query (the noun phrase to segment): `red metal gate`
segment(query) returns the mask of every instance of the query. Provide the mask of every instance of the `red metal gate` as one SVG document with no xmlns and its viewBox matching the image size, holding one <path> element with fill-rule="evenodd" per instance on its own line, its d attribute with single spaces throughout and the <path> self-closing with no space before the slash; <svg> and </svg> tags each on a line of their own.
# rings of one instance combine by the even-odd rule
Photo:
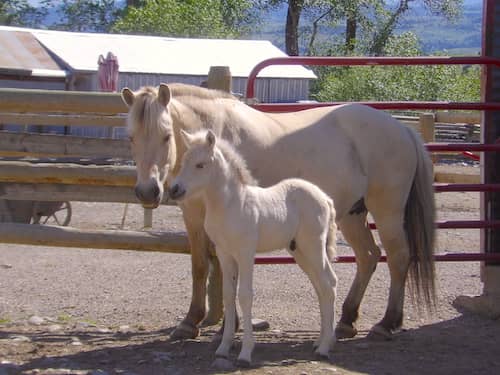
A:
<svg viewBox="0 0 500 375">
<path fill-rule="evenodd" d="M 254 67 L 249 76 L 247 85 L 246 98 L 250 103 L 255 95 L 255 81 L 259 72 L 265 68 L 272 65 L 344 66 L 387 66 L 402 65 L 406 66 L 425 65 L 479 65 L 500 67 L 500 59 L 488 57 L 349 57 L 280 57 L 265 60 Z M 374 108 L 382 110 L 420 110 L 424 109 L 443 110 L 500 110 L 500 103 L 494 102 L 401 102 L 395 101 L 393 102 L 360 102 Z M 343 102 L 323 102 L 319 103 L 257 103 L 251 105 L 256 109 L 266 112 L 285 112 L 298 111 L 311 108 L 343 104 Z M 445 151 L 470 152 L 500 152 L 500 144 L 441 144 L 425 144 L 429 152 Z M 474 192 L 500 192 L 500 184 L 440 184 L 435 186 L 435 192 Z M 481 253 L 452 253 L 435 255 L 435 261 L 500 261 L 500 253 Z M 437 228 L 474 229 L 494 228 L 500 230 L 500 221 L 472 220 L 436 222 Z M 255 258 L 255 264 L 287 264 L 294 263 L 294 259 L 290 257 L 267 256 Z M 348 263 L 355 262 L 355 256 L 342 256 L 337 258 L 337 262 Z M 370 224 L 370 228 L 376 229 L 375 224 Z M 386 261 L 385 255 L 379 261 Z"/>
</svg>

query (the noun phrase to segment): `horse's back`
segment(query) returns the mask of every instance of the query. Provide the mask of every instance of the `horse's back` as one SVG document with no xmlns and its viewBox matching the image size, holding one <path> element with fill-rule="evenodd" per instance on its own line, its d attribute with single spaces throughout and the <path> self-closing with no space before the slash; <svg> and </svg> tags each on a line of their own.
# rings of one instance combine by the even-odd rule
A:
<svg viewBox="0 0 500 375">
<path fill-rule="evenodd" d="M 385 112 L 364 105 L 354 104 L 318 108 L 289 114 L 268 114 L 272 119 L 288 127 L 289 132 L 276 140 L 277 150 L 273 158 L 281 166 L 276 168 L 281 175 L 296 176 L 312 181 L 333 197 L 338 206 L 340 215 L 345 214 L 356 201 L 366 196 L 368 192 L 381 191 L 389 187 L 402 192 L 401 201 L 405 200 L 415 173 L 417 162 L 417 152 L 409 129 Z"/>
</svg>

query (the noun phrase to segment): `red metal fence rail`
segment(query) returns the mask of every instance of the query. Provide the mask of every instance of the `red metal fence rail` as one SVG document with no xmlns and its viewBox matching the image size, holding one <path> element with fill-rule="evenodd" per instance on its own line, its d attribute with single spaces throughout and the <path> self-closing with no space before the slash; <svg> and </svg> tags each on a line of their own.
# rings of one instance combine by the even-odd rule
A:
<svg viewBox="0 0 500 375">
<path fill-rule="evenodd" d="M 298 65 L 321 66 L 399 66 L 434 65 L 483 65 L 500 67 L 500 59 L 488 57 L 349 57 L 280 57 L 265 60 L 255 66 L 249 75 L 246 93 L 246 97 L 249 102 L 255 97 L 255 81 L 260 71 L 271 65 Z M 432 110 L 500 110 L 500 103 L 494 102 L 466 102 L 462 103 L 454 102 L 401 102 L 394 101 L 390 102 L 360 102 L 380 110 L 419 110 L 423 109 Z M 429 152 L 438 152 L 455 151 L 464 153 L 477 152 L 500 152 L 500 144 L 443 144 L 433 143 L 425 145 Z M 323 102 L 319 103 L 256 103 L 251 105 L 256 109 L 266 112 L 285 112 L 305 110 L 305 109 L 343 104 L 343 102 Z M 435 261 L 500 261 L 500 253 L 452 253 L 435 255 Z M 500 229 L 500 221 L 468 220 L 448 221 L 435 223 L 437 228 L 472 229 L 492 228 Z M 435 188 L 436 192 L 448 192 L 467 191 L 471 192 L 500 191 L 500 184 L 436 184 Z M 255 264 L 289 264 L 294 263 L 294 259 L 290 257 L 267 256 L 255 258 Z M 342 256 L 337 258 L 338 263 L 355 263 L 355 256 Z M 376 229 L 375 224 L 369 224 L 371 229 Z M 382 256 L 380 261 L 386 261 L 386 257 Z"/>
</svg>

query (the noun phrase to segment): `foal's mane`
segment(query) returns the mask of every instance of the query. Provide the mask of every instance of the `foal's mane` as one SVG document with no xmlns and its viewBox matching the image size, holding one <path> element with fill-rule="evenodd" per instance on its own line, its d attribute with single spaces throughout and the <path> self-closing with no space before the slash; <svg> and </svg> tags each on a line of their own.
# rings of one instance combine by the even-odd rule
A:
<svg viewBox="0 0 500 375">
<path fill-rule="evenodd" d="M 222 138 L 217 137 L 216 146 L 219 150 L 230 167 L 241 183 L 245 185 L 257 185 L 258 181 L 253 177 L 249 169 L 245 160 L 241 155 L 234 147 L 231 143 Z M 201 131 L 195 133 L 196 137 L 192 145 L 199 144 L 206 144 L 206 131 Z"/>
</svg>

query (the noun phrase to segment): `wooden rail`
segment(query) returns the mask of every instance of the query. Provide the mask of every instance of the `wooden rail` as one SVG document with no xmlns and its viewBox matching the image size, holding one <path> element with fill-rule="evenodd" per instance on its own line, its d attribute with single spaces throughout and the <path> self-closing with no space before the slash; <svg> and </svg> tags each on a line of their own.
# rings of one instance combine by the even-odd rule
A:
<svg viewBox="0 0 500 375">
<path fill-rule="evenodd" d="M 127 112 L 127 108 L 121 99 L 119 94 L 114 93 L 92 92 L 85 92 L 50 90 L 18 89 L 6 88 L 0 88 L 0 112 L 17 113 L 75 113 L 82 114 L 82 113 L 115 115 Z"/>
<path fill-rule="evenodd" d="M 36 201 L 75 201 L 136 203 L 132 188 L 135 183 L 135 168 L 127 165 L 84 165 L 72 163 L 33 163 L 22 161 L 0 161 L 0 199 Z M 22 125 L 109 126 L 124 126 L 126 108 L 118 94 L 34 90 L 0 89 L 0 123 L 16 123 Z M 84 231 L 79 229 L 9 223 L 0 223 L 0 238 L 4 242 L 51 246 L 83 247 L 156 251 L 187 252 L 187 239 L 179 234 L 118 231 Z M 67 159 L 72 157 L 87 158 L 101 157 L 110 159 L 131 160 L 128 140 L 98 139 L 65 135 L 21 133 L 0 131 L 0 156 L 17 156 Z M 466 123 L 475 123 L 479 121 L 478 115 L 439 113 L 435 114 L 422 114 L 418 120 L 401 118 L 402 123 L 418 128 L 426 142 L 433 142 L 436 123 L 447 121 Z M 162 204 L 171 204 L 166 198 Z M 222 71 L 222 76 L 228 75 Z"/>
<path fill-rule="evenodd" d="M 9 243 L 31 245 L 86 248 L 103 249 L 138 250 L 143 251 L 156 251 L 178 253 L 189 253 L 189 248 L 187 238 L 184 233 L 140 231 L 106 230 L 87 230 L 64 227 L 45 225 L 36 225 L 12 223 L 0 223 L 0 237 L 2 242 Z"/>
</svg>

